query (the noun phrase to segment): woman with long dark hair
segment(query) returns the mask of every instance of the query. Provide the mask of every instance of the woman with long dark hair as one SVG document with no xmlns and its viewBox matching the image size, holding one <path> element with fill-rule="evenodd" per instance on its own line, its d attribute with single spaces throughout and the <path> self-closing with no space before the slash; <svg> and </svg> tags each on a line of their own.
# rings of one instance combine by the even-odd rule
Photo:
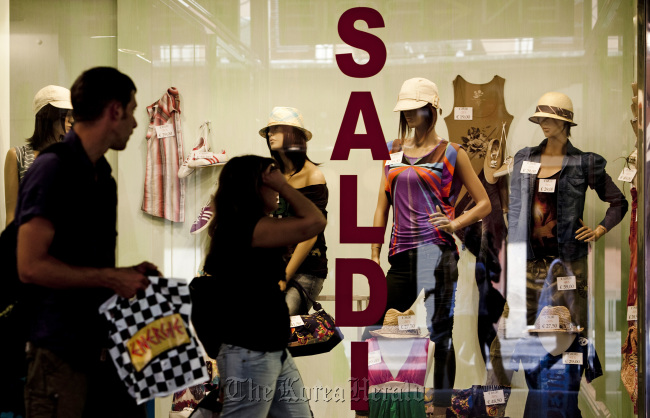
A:
<svg viewBox="0 0 650 418">
<path fill-rule="evenodd" d="M 70 99 L 70 91 L 66 88 L 54 85 L 50 85 L 43 88 L 34 96 L 33 109 L 35 116 L 35 125 L 33 135 L 27 139 L 27 145 L 11 148 L 7 153 L 4 169 L 6 216 L 6 225 L 14 219 L 14 213 L 18 195 L 18 188 L 27 170 L 41 151 L 53 143 L 61 141 L 63 137 L 70 129 L 72 125 L 72 105 Z"/>
<path fill-rule="evenodd" d="M 209 228 L 211 241 L 204 268 L 209 277 L 212 312 L 208 328 L 197 326 L 197 331 L 209 352 L 215 353 L 213 339 L 219 339 L 217 361 L 224 392 L 224 403 L 222 417 L 311 417 L 308 401 L 302 395 L 303 384 L 292 357 L 286 349 L 290 332 L 289 316 L 285 298 L 277 282 L 285 280 L 285 264 L 282 257 L 285 247 L 305 241 L 321 232 L 325 228 L 326 220 L 319 209 L 299 192 L 289 185 L 273 159 L 248 155 L 233 158 L 223 167 L 214 201 L 215 215 Z M 267 216 L 277 209 L 280 196 L 292 206 L 295 212 L 293 217 L 279 219 Z M 287 388 L 297 395 L 298 399 L 287 394 Z"/>
<path fill-rule="evenodd" d="M 302 114 L 298 109 L 287 107 L 275 107 L 270 114 L 267 125 L 258 132 L 266 139 L 268 147 L 280 170 L 284 175 L 290 185 L 299 191 L 319 208 L 325 217 L 327 216 L 328 190 L 324 176 L 316 164 L 307 157 L 307 143 L 312 137 L 312 133 L 304 127 Z M 289 246 L 285 255 L 286 265 L 286 281 L 294 280 L 314 299 L 319 295 L 328 272 L 327 259 L 327 248 L 324 233 L 320 231 L 318 235 L 297 244 Z M 300 295 L 296 288 L 290 286 L 287 290 L 286 299 L 290 315 L 306 314 L 312 306 L 308 299 L 306 305 L 302 305 Z M 275 217 L 283 217 L 293 216 L 293 209 L 281 196 L 278 210 L 273 213 Z"/>
</svg>

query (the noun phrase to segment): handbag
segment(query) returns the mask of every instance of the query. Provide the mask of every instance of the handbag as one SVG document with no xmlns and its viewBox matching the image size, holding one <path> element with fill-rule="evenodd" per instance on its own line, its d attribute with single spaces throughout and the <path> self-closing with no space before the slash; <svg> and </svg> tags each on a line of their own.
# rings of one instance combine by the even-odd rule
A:
<svg viewBox="0 0 650 418">
<path fill-rule="evenodd" d="M 343 340 L 344 336 L 340 330 L 335 324 L 334 318 L 325 311 L 320 304 L 311 298 L 300 284 L 293 279 L 288 285 L 295 287 L 303 300 L 308 299 L 313 305 L 314 313 L 307 315 L 297 315 L 291 317 L 291 334 L 288 345 L 288 350 L 293 357 L 297 357 L 325 353 L 330 351 Z"/>
</svg>

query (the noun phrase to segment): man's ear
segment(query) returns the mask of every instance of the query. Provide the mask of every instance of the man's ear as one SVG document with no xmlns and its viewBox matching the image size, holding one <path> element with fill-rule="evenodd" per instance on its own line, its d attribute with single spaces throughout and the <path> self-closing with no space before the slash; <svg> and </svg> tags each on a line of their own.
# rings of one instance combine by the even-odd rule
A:
<svg viewBox="0 0 650 418">
<path fill-rule="evenodd" d="M 107 107 L 108 109 L 108 114 L 111 120 L 114 121 L 122 119 L 124 109 L 119 101 L 115 100 L 114 100 L 109 103 Z"/>
</svg>

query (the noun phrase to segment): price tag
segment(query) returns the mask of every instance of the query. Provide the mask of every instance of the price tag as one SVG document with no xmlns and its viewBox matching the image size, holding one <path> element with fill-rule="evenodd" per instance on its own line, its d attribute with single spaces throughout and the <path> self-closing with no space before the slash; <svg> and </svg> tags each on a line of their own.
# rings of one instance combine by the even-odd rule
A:
<svg viewBox="0 0 650 418">
<path fill-rule="evenodd" d="M 164 138 L 174 136 L 174 129 L 173 125 L 161 125 L 159 126 L 155 126 L 156 134 L 157 134 L 157 138 Z"/>
<path fill-rule="evenodd" d="M 214 153 L 210 152 L 199 152 L 195 153 L 195 158 L 198 159 L 206 159 L 214 157 Z"/>
<path fill-rule="evenodd" d="M 381 361 L 381 356 L 380 351 L 376 350 L 376 351 L 369 352 L 368 357 L 368 364 L 369 366 L 379 364 Z"/>
<path fill-rule="evenodd" d="M 627 309 L 627 320 L 630 321 L 636 321 L 638 320 L 637 311 L 637 306 L 628 306 Z"/>
<path fill-rule="evenodd" d="M 399 330 L 407 330 L 416 329 L 416 320 L 415 315 L 406 315 L 402 316 L 398 316 L 398 322 Z"/>
<path fill-rule="evenodd" d="M 505 400 L 504 391 L 502 390 L 496 390 L 494 391 L 490 391 L 484 392 L 484 398 L 486 406 L 496 405 L 501 404 L 505 404 Z"/>
<path fill-rule="evenodd" d="M 390 154 L 391 159 L 386 161 L 385 166 L 391 165 L 397 165 L 401 163 L 403 158 L 403 151 L 401 151 Z"/>
<path fill-rule="evenodd" d="M 455 107 L 454 110 L 454 120 L 473 120 L 473 108 L 471 107 Z"/>
<path fill-rule="evenodd" d="M 562 358 L 563 364 L 567 364 L 582 365 L 583 363 L 583 354 L 579 352 L 567 352 L 563 353 Z"/>
<path fill-rule="evenodd" d="M 543 193 L 554 193 L 556 184 L 556 179 L 540 179 L 539 181 L 539 185 L 538 192 Z"/>
<path fill-rule="evenodd" d="M 541 165 L 541 163 L 534 162 L 528 161 L 524 161 L 521 168 L 520 173 L 525 174 L 537 174 Z"/>
<path fill-rule="evenodd" d="M 632 169 L 625 167 L 624 167 L 621 173 L 618 178 L 618 180 L 622 181 L 629 182 L 631 183 L 636 175 L 637 171 L 636 169 L 632 168 Z"/>
<path fill-rule="evenodd" d="M 574 276 L 566 276 L 564 277 L 557 277 L 557 280 L 558 290 L 574 290 L 577 288 L 576 285 L 576 277 Z"/>
<path fill-rule="evenodd" d="M 302 326 L 304 325 L 304 321 L 302 319 L 300 315 L 293 315 L 295 316 L 290 316 L 290 327 L 297 327 Z"/>
<path fill-rule="evenodd" d="M 559 324 L 559 316 L 557 315 L 542 315 L 544 316 L 540 316 L 539 327 L 541 328 L 539 329 L 558 330 L 560 329 Z"/>
</svg>

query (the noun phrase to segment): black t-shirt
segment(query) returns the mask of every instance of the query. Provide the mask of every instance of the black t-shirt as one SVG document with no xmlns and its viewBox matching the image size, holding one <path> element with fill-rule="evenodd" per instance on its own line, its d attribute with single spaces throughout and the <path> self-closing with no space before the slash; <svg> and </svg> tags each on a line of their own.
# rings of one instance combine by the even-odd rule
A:
<svg viewBox="0 0 650 418">
<path fill-rule="evenodd" d="M 303 262 L 296 271 L 297 274 L 307 274 L 326 279 L 328 272 L 327 248 L 324 231 L 319 233 L 315 242 L 310 252 Z M 329 192 L 326 184 L 316 184 L 297 189 L 299 191 L 319 208 L 325 217 L 327 217 L 327 212 L 326 207 L 328 203 Z M 273 214 L 274 217 L 280 218 L 294 216 L 293 208 L 280 196 L 279 208 Z M 295 250 L 296 245 L 290 245 L 284 254 L 284 258 L 287 263 Z"/>
<path fill-rule="evenodd" d="M 16 211 L 16 222 L 19 227 L 35 217 L 45 218 L 53 224 L 55 233 L 49 252 L 54 258 L 74 266 L 99 267 L 114 267 L 115 261 L 117 192 L 115 181 L 111 175 L 111 167 L 103 156 L 93 165 L 84 150 L 80 140 L 74 131 L 70 131 L 63 142 L 52 145 L 41 153 L 27 172 L 20 188 Z M 33 308 L 34 319 L 29 338 L 36 346 L 47 348 L 68 361 L 81 364 L 88 360 L 98 359 L 100 349 L 107 346 L 108 330 L 105 320 L 98 312 L 99 306 L 114 293 L 106 288 L 53 289 L 34 285 L 28 301 Z"/>
<path fill-rule="evenodd" d="M 259 219 L 255 219 L 243 224 L 233 221 L 222 227 L 218 227 L 213 237 L 212 251 L 206 258 L 204 269 L 213 279 L 215 317 L 214 322 L 214 332 L 218 334 L 222 343 L 234 345 L 257 351 L 278 351 L 286 348 L 290 334 L 289 317 L 284 294 L 280 290 L 278 282 L 285 278 L 285 264 L 282 258 L 283 248 L 260 248 L 251 246 L 253 231 Z"/>
</svg>

